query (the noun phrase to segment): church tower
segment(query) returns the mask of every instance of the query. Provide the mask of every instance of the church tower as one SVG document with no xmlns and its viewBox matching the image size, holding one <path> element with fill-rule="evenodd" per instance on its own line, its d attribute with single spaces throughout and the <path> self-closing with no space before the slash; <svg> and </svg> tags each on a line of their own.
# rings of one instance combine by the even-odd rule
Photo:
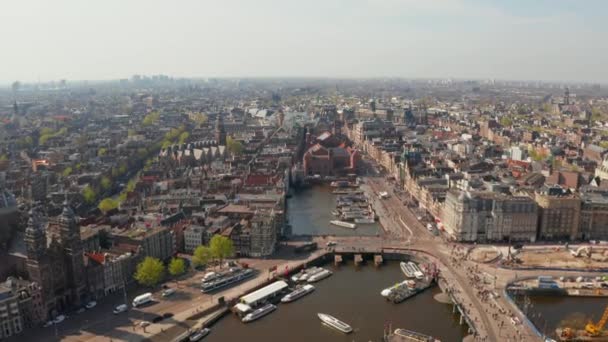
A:
<svg viewBox="0 0 608 342">
<path fill-rule="evenodd" d="M 42 290 L 42 299 L 43 307 L 41 309 L 42 315 L 46 315 L 47 309 L 46 304 L 49 299 L 53 297 L 53 284 L 52 271 L 47 252 L 47 239 L 41 212 L 36 208 L 32 208 L 29 213 L 28 223 L 25 231 L 24 242 L 25 240 L 27 258 L 26 267 L 30 280 L 38 284 Z"/>
<path fill-rule="evenodd" d="M 215 139 L 218 145 L 223 146 L 227 145 L 226 144 L 226 134 L 222 118 L 221 113 L 218 113 L 215 125 Z"/>
<path fill-rule="evenodd" d="M 82 241 L 80 235 L 80 228 L 76 220 L 75 214 L 70 207 L 66 199 L 63 210 L 57 220 L 59 227 L 60 242 L 63 249 L 67 268 L 66 271 L 67 284 L 71 289 L 71 301 L 77 306 L 81 304 L 82 294 L 85 290 L 86 285 L 84 264 L 83 249 Z"/>
</svg>

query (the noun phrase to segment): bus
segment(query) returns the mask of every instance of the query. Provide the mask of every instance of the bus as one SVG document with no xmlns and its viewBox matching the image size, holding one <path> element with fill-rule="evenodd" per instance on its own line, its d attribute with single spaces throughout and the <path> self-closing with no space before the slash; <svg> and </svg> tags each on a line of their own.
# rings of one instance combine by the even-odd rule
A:
<svg viewBox="0 0 608 342">
<path fill-rule="evenodd" d="M 132 304 L 133 307 L 137 307 L 139 306 L 150 302 L 153 301 L 152 293 L 145 293 L 141 295 L 134 298 Z"/>
</svg>

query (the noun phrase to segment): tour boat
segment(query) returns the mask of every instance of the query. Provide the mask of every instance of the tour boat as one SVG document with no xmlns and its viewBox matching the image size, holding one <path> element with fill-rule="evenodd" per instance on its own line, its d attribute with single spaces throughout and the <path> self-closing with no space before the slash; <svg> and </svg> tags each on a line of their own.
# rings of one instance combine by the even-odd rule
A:
<svg viewBox="0 0 608 342">
<path fill-rule="evenodd" d="M 321 321 L 326 325 L 338 330 L 344 333 L 348 333 L 352 332 L 352 330 L 351 326 L 330 315 L 321 313 L 318 313 L 318 316 Z"/>
<path fill-rule="evenodd" d="M 404 262 L 400 262 L 400 267 L 402 271 L 406 276 L 406 277 L 411 278 L 415 277 L 414 271 L 412 268 L 408 263 Z"/>
<path fill-rule="evenodd" d="M 332 275 L 333 274 L 331 271 L 324 269 L 322 269 L 322 271 L 317 273 L 310 276 L 307 280 L 309 283 L 313 283 L 319 281 L 328 277 Z"/>
<path fill-rule="evenodd" d="M 267 304 L 262 307 L 255 310 L 248 314 L 243 317 L 242 322 L 246 323 L 254 321 L 270 313 L 276 309 L 277 308 L 275 305 L 271 304 Z"/>
<path fill-rule="evenodd" d="M 284 296 L 281 300 L 282 303 L 286 303 L 294 301 L 314 291 L 315 289 L 314 285 L 307 284 L 299 288 Z"/>
<path fill-rule="evenodd" d="M 345 228 L 355 229 L 356 228 L 356 224 L 342 221 L 338 220 L 331 220 L 330 223 L 337 226 Z"/>
<path fill-rule="evenodd" d="M 414 272 L 414 276 L 418 279 L 422 279 L 424 278 L 424 274 L 414 262 L 408 262 L 409 265 L 413 268 Z"/>
</svg>

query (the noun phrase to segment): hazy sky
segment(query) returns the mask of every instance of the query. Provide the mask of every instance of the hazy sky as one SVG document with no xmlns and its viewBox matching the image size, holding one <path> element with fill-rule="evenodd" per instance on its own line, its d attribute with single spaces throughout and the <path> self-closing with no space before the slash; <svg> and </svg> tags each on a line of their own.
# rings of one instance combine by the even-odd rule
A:
<svg viewBox="0 0 608 342">
<path fill-rule="evenodd" d="M 124 78 L 136 74 L 162 74 L 191 77 L 243 76 L 368 77 L 388 76 L 417 78 L 432 77 L 608 81 L 608 0 L 264 0 L 1 0 L 0 9 L 0 82 L 69 79 L 67 80 Z"/>
</svg>

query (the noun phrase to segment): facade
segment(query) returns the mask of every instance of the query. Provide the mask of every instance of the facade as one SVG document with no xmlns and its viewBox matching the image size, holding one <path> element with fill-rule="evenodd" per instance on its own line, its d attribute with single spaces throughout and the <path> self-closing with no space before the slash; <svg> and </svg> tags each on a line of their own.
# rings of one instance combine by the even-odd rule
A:
<svg viewBox="0 0 608 342">
<path fill-rule="evenodd" d="M 600 165 L 599 164 L 595 171 L 595 176 L 600 178 L 602 180 L 608 180 L 608 158 L 605 158 Z"/>
<path fill-rule="evenodd" d="M 45 317 L 53 316 L 70 308 L 81 306 L 87 298 L 83 250 L 80 235 L 80 231 L 73 212 L 65 202 L 62 213 L 58 217 L 50 218 L 48 223 L 44 223 L 41 214 L 35 209 L 31 210 L 29 221 L 25 233 L 25 239 L 27 255 L 26 267 L 31 281 L 41 285 L 42 291 L 43 312 Z"/>
<path fill-rule="evenodd" d="M 24 318 L 19 305 L 19 294 L 14 292 L 12 288 L 8 287 L 5 283 L 0 284 L 0 341 L 11 336 L 16 335 L 22 332 L 24 328 Z"/>
<path fill-rule="evenodd" d="M 579 229 L 581 209 L 581 201 L 579 197 L 560 187 L 546 187 L 535 193 L 535 200 L 538 204 L 540 213 L 539 228 L 539 239 L 546 240 L 557 240 L 561 239 L 572 240 L 579 238 Z"/>
<path fill-rule="evenodd" d="M 581 203 L 580 226 L 579 231 L 580 237 L 584 240 L 588 239 L 595 240 L 608 240 L 608 189 L 597 189 L 589 188 L 581 191 Z"/>
<path fill-rule="evenodd" d="M 447 193 L 442 213 L 442 221 L 445 229 L 456 241 L 535 241 L 537 225 L 538 209 L 533 200 L 525 196 L 511 196 L 494 193 L 475 193 L 452 190 Z"/>
<path fill-rule="evenodd" d="M 250 249 L 250 256 L 255 257 L 264 257 L 273 254 L 275 250 L 277 241 L 277 227 L 278 223 L 276 219 L 277 218 L 273 210 L 267 211 L 258 210 L 251 221 L 251 225 L 250 236 L 251 240 Z"/>
<path fill-rule="evenodd" d="M 205 227 L 196 225 L 190 225 L 184 232 L 184 249 L 186 253 L 193 253 L 196 248 L 201 245 L 205 244 L 208 240 L 206 236 L 207 229 Z"/>
</svg>

